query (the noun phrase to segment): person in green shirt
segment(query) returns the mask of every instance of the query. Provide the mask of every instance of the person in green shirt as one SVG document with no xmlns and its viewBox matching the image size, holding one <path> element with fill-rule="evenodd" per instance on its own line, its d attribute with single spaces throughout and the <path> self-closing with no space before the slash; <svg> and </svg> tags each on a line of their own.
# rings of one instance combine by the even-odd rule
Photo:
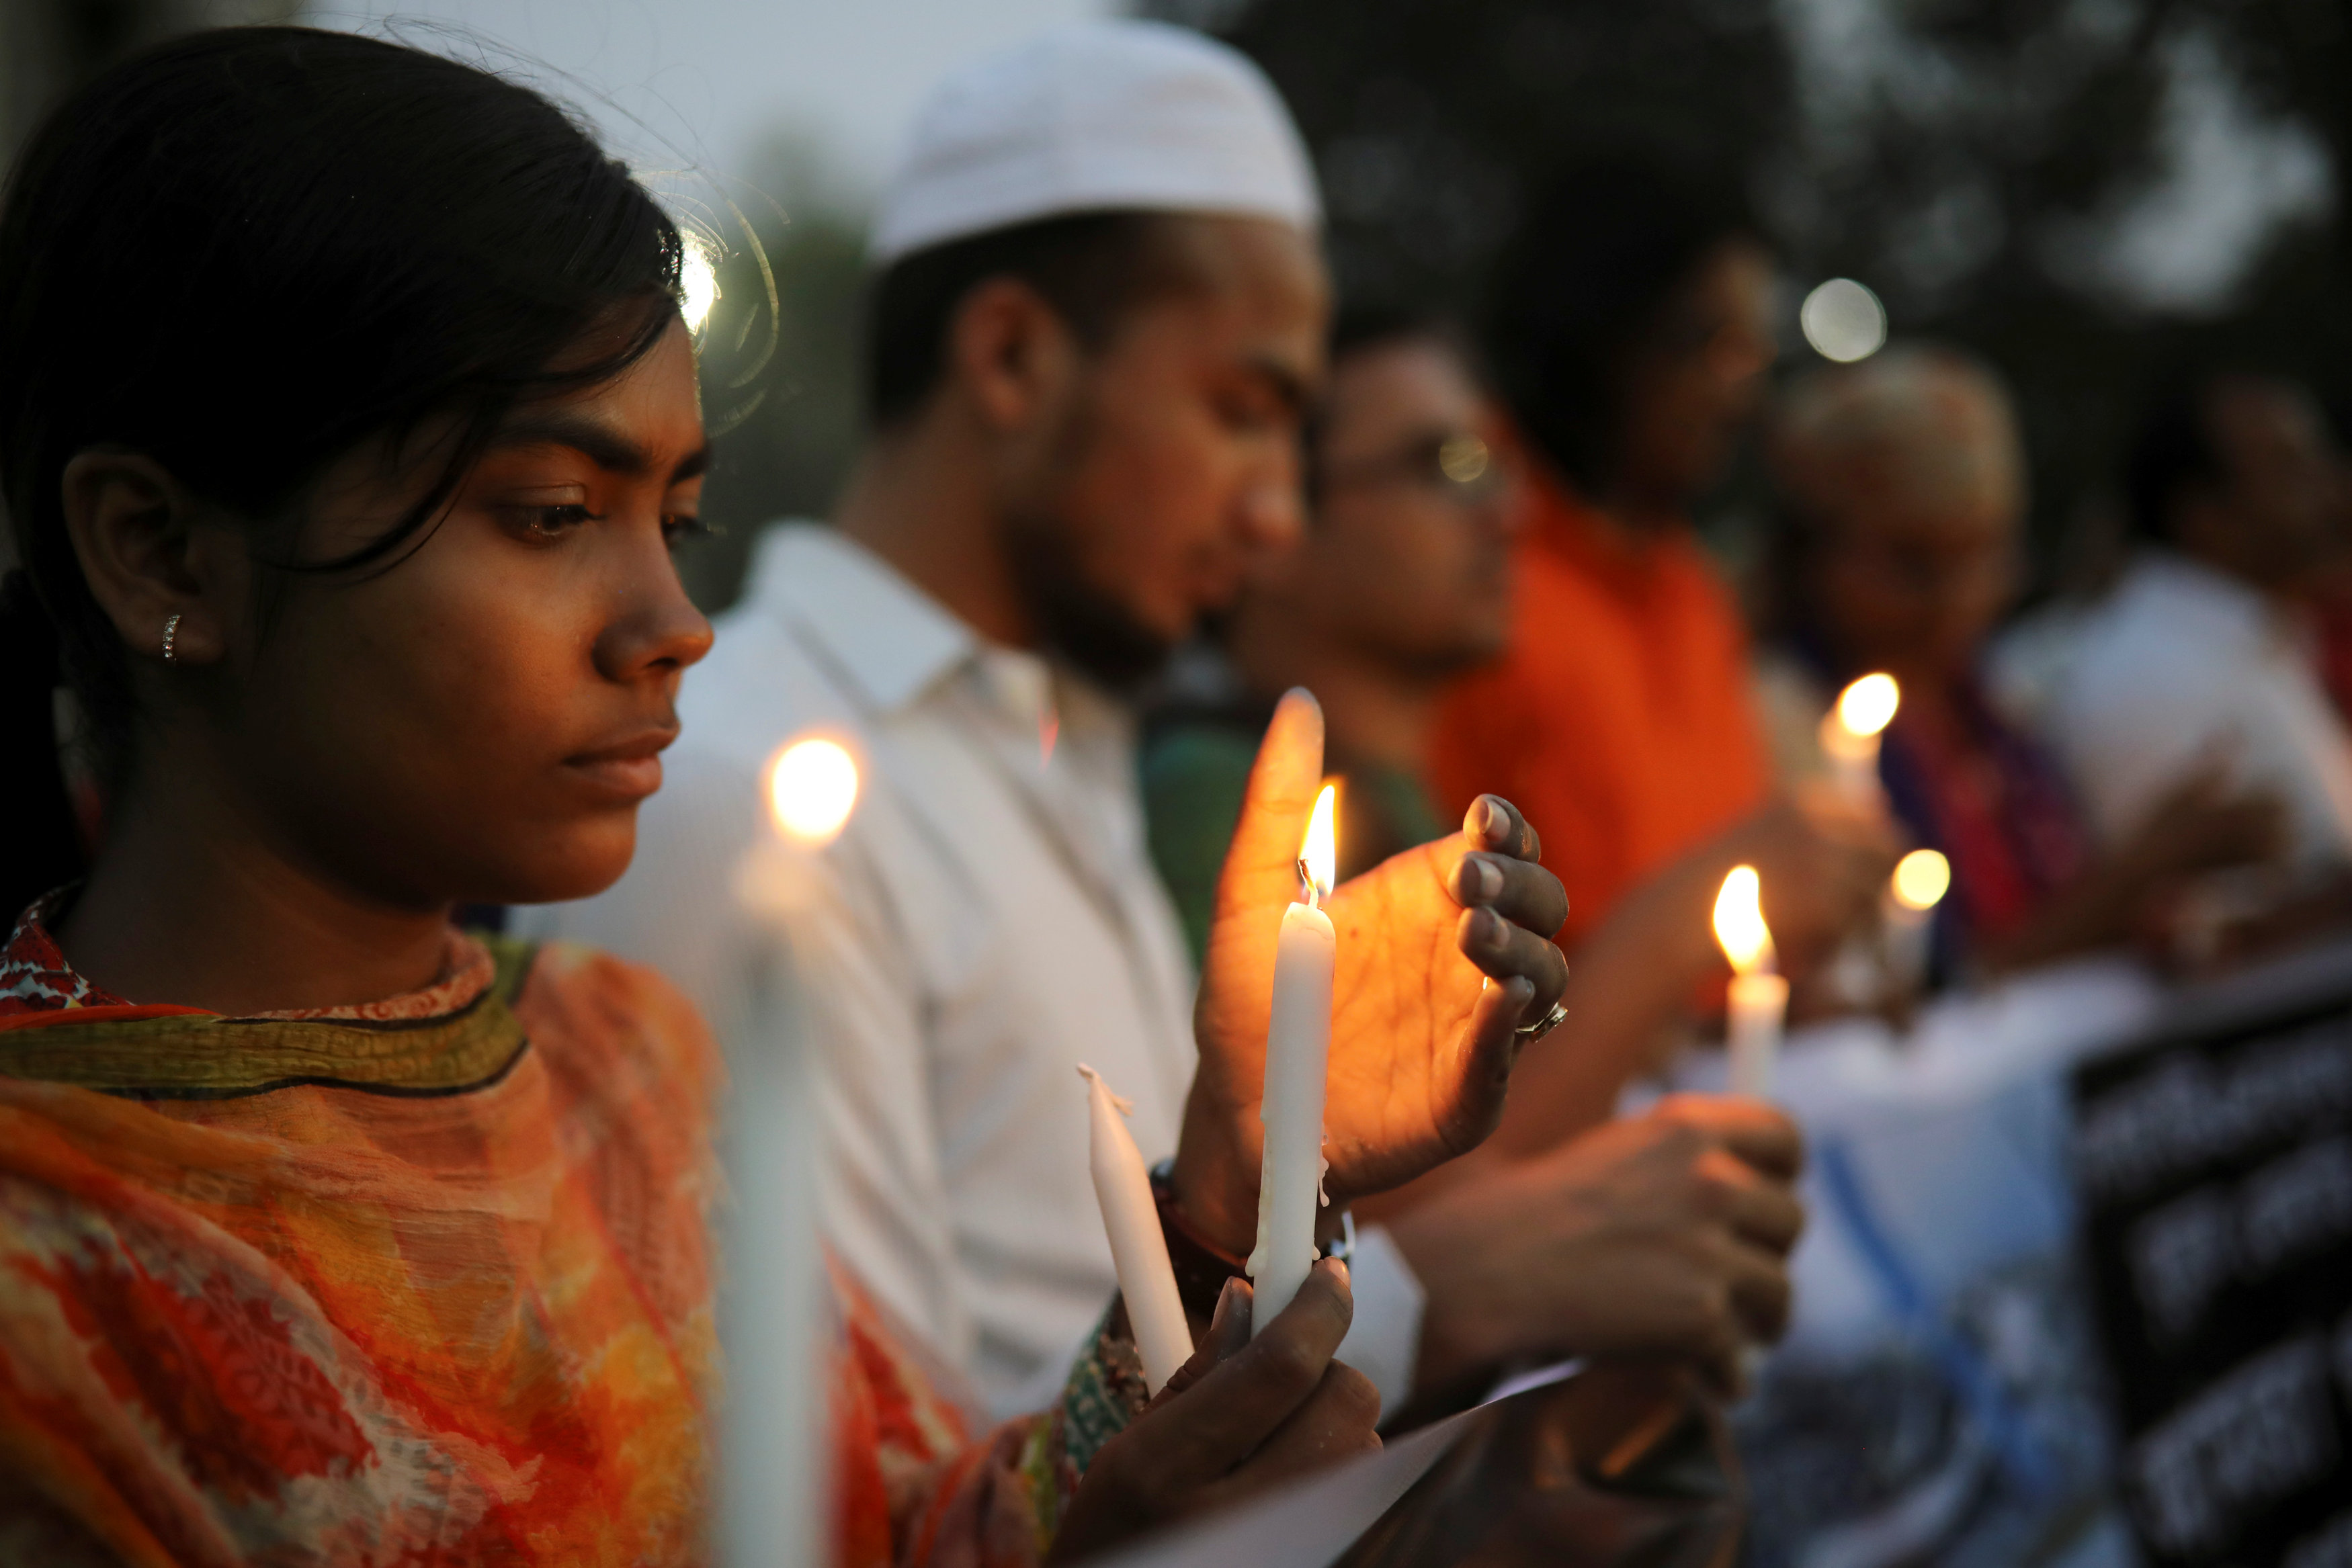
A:
<svg viewBox="0 0 2352 1568">
<path fill-rule="evenodd" d="M 1426 793 L 1421 769 L 1435 699 L 1450 678 L 1500 653 L 1508 624 L 1512 519 L 1501 424 L 1460 340 L 1433 317 L 1344 312 L 1333 332 L 1328 401 L 1307 442 L 1309 526 L 1299 548 L 1265 565 L 1211 643 L 1188 651 L 1147 723 L 1141 766 L 1151 854 L 1178 906 L 1196 962 L 1206 940 L 1218 873 L 1239 816 L 1249 770 L 1276 698 L 1290 686 L 1310 687 L 1325 710 L 1328 763 L 1340 782 L 1339 841 L 1342 879 L 1451 831 Z"/>
</svg>

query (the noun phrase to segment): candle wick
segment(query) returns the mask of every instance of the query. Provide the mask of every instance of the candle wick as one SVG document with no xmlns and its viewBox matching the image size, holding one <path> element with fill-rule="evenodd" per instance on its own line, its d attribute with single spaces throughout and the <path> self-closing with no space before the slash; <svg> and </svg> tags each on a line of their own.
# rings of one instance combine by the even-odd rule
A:
<svg viewBox="0 0 2352 1568">
<path fill-rule="evenodd" d="M 1131 1117 L 1134 1110 L 1134 1101 L 1110 1091 L 1108 1084 L 1096 1071 L 1087 1064 L 1081 1063 L 1076 1066 L 1079 1075 L 1090 1084 L 1101 1087 L 1108 1102 L 1122 1117 Z"/>
<path fill-rule="evenodd" d="M 1321 893 L 1320 884 L 1314 875 L 1306 859 L 1302 855 L 1295 863 L 1302 889 L 1303 900 L 1309 908 L 1318 908 Z"/>
</svg>

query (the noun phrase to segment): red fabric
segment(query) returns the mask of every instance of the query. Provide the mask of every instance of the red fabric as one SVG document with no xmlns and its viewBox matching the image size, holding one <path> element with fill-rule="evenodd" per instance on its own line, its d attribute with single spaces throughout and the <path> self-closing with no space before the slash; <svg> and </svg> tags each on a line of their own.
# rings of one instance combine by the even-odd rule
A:
<svg viewBox="0 0 2352 1568">
<path fill-rule="evenodd" d="M 2352 579 L 2339 573 L 2313 597 L 2312 606 L 2317 641 L 2317 660 L 2321 680 L 2339 713 L 2352 725 Z"/>
<path fill-rule="evenodd" d="M 1895 810 L 1920 841 L 1947 853 L 1953 872 L 1952 898 L 1967 941 L 1998 940 L 2019 929 L 2058 890 L 2084 873 L 2091 859 L 2088 836 L 2058 766 L 2039 746 L 2000 718 L 1971 679 L 1948 687 L 1940 703 L 1929 704 L 1912 692 L 1888 733 L 1881 768 Z"/>
<path fill-rule="evenodd" d="M 1936 808 L 1950 862 L 1966 870 L 1955 879 L 1962 883 L 1970 934 L 1979 938 L 2000 938 L 2017 929 L 2041 905 L 2043 893 L 2020 859 L 2003 820 L 2001 782 L 1988 758 L 1942 758 L 1926 766 L 1936 783 Z"/>
<path fill-rule="evenodd" d="M 1504 660 L 1461 681 L 1445 699 L 1434 737 L 1430 775 L 1444 807 L 1459 814 L 1479 792 L 1498 793 L 1519 806 L 1542 836 L 1545 863 L 1565 883 L 1571 904 L 1563 941 L 1587 935 L 1625 893 L 1664 863 L 1762 804 L 1769 791 L 1768 761 L 1751 695 L 1745 630 L 1729 591 L 1688 529 L 1633 540 L 1559 486 L 1538 476 L 1528 486 L 1528 516 L 1517 552 L 1514 632 Z"/>
</svg>

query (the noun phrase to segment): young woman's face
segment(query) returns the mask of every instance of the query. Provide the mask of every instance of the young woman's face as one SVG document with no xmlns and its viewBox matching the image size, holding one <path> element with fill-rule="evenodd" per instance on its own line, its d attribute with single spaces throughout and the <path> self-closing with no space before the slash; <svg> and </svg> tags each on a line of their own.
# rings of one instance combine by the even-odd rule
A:
<svg viewBox="0 0 2352 1568">
<path fill-rule="evenodd" d="M 296 577 L 262 633 L 230 653 L 220 728 L 257 824 L 296 860 L 367 896 L 417 908 L 458 902 L 531 903 L 581 897 L 610 884 L 628 865 L 638 805 L 660 785 L 659 752 L 677 733 L 675 702 L 682 672 L 708 651 L 711 629 L 684 593 L 669 552 L 694 523 L 707 456 L 689 337 L 676 322 L 656 347 L 617 381 L 593 391 L 518 411 L 459 489 L 451 510 L 407 559 L 360 581 Z M 300 548 L 307 559 L 331 559 L 383 533 L 415 498 L 424 463 L 398 469 L 382 450 L 362 450 L 336 465 L 310 495 Z"/>
</svg>

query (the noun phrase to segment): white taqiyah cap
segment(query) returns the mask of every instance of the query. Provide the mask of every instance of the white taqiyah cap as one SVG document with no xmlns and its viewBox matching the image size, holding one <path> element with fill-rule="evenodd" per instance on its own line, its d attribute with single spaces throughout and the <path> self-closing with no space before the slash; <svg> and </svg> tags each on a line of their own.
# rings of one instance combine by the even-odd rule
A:
<svg viewBox="0 0 2352 1568">
<path fill-rule="evenodd" d="M 935 89 L 917 116 L 909 147 L 884 193 L 869 245 L 869 257 L 877 267 L 933 245 L 1061 214 L 1108 208 L 1269 216 L 1313 230 L 1321 215 L 1312 170 L 1296 127 L 1272 85 L 1253 63 L 1230 47 L 1184 27 L 1143 20 L 1100 20 L 1059 26 L 955 73 Z"/>
</svg>

